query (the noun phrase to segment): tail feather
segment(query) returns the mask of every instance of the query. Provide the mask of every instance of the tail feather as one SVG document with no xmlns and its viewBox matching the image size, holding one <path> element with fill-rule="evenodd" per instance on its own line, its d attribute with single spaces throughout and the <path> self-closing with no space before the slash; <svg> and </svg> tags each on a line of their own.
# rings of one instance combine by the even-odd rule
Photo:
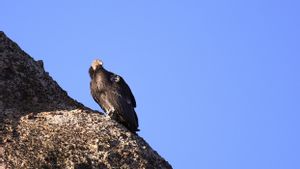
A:
<svg viewBox="0 0 300 169">
<path fill-rule="evenodd" d="M 130 110 L 122 113 L 118 113 L 119 117 L 119 120 L 118 121 L 122 124 L 128 129 L 133 132 L 141 131 L 138 128 L 138 122 L 137 115 L 134 109 L 133 108 Z"/>
</svg>

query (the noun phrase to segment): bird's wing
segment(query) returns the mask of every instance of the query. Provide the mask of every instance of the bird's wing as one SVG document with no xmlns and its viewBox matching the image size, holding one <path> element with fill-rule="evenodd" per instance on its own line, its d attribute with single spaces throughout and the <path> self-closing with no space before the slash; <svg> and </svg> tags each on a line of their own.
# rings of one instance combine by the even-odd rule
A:
<svg viewBox="0 0 300 169">
<path fill-rule="evenodd" d="M 94 86 L 93 82 L 90 82 L 90 84 L 91 94 L 95 102 L 97 102 L 99 105 L 99 101 L 97 96 L 98 90 L 97 92 L 97 87 Z"/>
<path fill-rule="evenodd" d="M 91 82 L 90 85 L 91 90 L 91 94 L 95 102 L 98 103 L 98 104 L 104 112 L 107 112 L 109 108 L 109 105 L 105 102 L 103 98 L 101 100 L 101 98 L 103 94 L 100 92 L 98 88 L 97 83 L 95 83 Z"/>
<path fill-rule="evenodd" d="M 126 98 L 123 97 L 118 91 L 114 90 L 110 90 L 107 94 L 107 98 L 110 104 L 115 108 L 115 112 L 118 113 L 119 118 L 121 118 L 121 121 L 125 122 L 128 127 L 132 130 L 134 130 L 136 131 L 138 127 L 138 121 L 136 113 L 133 106 L 127 102 Z"/>
<path fill-rule="evenodd" d="M 136 107 L 136 101 L 133 94 L 132 93 L 131 89 L 130 88 L 123 78 L 120 76 L 112 73 L 111 78 L 112 83 L 113 81 L 113 86 L 114 84 L 117 91 L 118 89 L 118 91 L 121 95 L 121 96 L 126 98 L 129 103 L 130 104 L 134 107 Z"/>
</svg>

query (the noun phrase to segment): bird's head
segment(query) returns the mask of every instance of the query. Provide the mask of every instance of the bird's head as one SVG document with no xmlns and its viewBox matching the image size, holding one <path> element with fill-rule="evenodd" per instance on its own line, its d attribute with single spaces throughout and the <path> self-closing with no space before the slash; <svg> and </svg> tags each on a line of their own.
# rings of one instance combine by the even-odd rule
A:
<svg viewBox="0 0 300 169">
<path fill-rule="evenodd" d="M 91 66 L 94 71 L 99 67 L 102 67 L 103 66 L 103 62 L 101 60 L 97 59 L 96 59 L 92 62 Z"/>
<path fill-rule="evenodd" d="M 96 70 L 100 68 L 103 68 L 103 62 L 101 60 L 97 59 L 93 60 L 93 61 L 89 70 L 90 77 L 93 78 L 93 76 Z"/>
</svg>

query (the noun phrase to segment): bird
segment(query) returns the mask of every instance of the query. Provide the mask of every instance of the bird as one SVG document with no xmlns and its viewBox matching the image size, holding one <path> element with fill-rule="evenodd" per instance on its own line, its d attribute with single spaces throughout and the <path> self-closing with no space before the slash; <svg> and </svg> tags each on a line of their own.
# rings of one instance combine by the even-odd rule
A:
<svg viewBox="0 0 300 169">
<path fill-rule="evenodd" d="M 137 113 L 135 112 L 136 102 L 135 98 L 130 88 L 123 78 L 116 74 L 106 70 L 103 66 L 103 62 L 98 59 L 94 59 L 89 69 L 89 74 L 91 79 L 90 84 L 91 95 L 95 101 L 110 118 L 122 124 L 133 133 L 139 131 L 138 126 L 139 126 L 138 121 Z"/>
</svg>

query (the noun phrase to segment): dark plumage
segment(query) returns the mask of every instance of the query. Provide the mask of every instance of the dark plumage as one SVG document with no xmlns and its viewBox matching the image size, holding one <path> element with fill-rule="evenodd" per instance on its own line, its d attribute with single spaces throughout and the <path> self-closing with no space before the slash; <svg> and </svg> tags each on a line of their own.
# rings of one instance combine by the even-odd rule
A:
<svg viewBox="0 0 300 169">
<path fill-rule="evenodd" d="M 115 74 L 104 69 L 102 61 L 98 60 L 94 60 L 90 68 L 89 69 L 89 73 L 91 78 L 90 87 L 92 96 L 94 99 L 107 114 L 113 119 L 117 121 L 127 127 L 130 131 L 134 132 L 139 131 L 138 126 L 138 120 L 137 115 L 134 109 L 136 106 L 136 102 L 134 97 L 129 87 L 121 76 Z"/>
</svg>

